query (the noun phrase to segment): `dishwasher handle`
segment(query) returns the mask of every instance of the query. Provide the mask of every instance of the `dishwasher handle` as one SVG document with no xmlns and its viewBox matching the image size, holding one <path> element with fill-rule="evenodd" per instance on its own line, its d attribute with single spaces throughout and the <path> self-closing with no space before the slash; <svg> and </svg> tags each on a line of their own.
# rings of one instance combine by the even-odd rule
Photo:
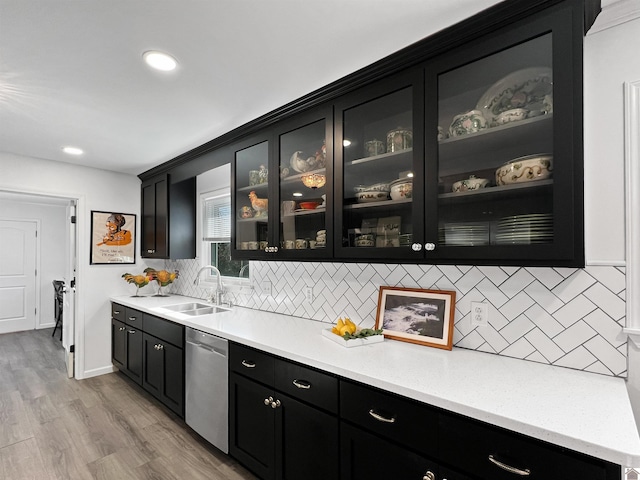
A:
<svg viewBox="0 0 640 480">
<path fill-rule="evenodd" d="M 188 340 L 185 342 L 189 345 L 194 346 L 192 347 L 203 349 L 226 358 L 228 353 L 224 350 L 201 343 L 195 343 Z"/>
</svg>

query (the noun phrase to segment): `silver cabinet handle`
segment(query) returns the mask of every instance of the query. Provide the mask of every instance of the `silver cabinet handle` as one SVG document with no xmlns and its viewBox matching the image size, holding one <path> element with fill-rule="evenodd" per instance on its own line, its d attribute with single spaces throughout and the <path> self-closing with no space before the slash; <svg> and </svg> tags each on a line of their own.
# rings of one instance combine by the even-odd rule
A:
<svg viewBox="0 0 640 480">
<path fill-rule="evenodd" d="M 264 399 L 264 401 L 263 401 L 265 406 L 269 406 L 273 404 L 274 400 L 275 399 L 271 396 L 269 397 Z M 274 406 L 273 408 L 275 408 Z"/>
<path fill-rule="evenodd" d="M 431 251 L 435 250 L 436 246 L 434 243 L 426 243 L 425 246 L 425 250 L 430 251 Z"/>
<path fill-rule="evenodd" d="M 149 249 L 148 248 L 147 253 L 151 253 L 150 254 L 155 252 L 155 250 Z"/>
<path fill-rule="evenodd" d="M 294 379 L 292 382 L 294 386 L 295 386 L 300 389 L 309 389 L 311 388 L 311 384 L 307 382 L 302 380 Z"/>
<path fill-rule="evenodd" d="M 123 331 L 126 330 L 126 327 L 119 327 L 119 331 Z"/>
<path fill-rule="evenodd" d="M 130 334 L 134 334 L 137 332 L 134 330 L 129 330 L 128 333 Z"/>
<path fill-rule="evenodd" d="M 281 404 L 280 400 L 274 400 L 276 401 L 272 401 L 271 404 L 272 409 L 275 409 L 281 406 Z"/>
<path fill-rule="evenodd" d="M 255 363 L 250 361 L 242 360 L 241 364 L 245 367 L 248 368 L 255 368 L 256 366 L 256 364 Z"/>
<path fill-rule="evenodd" d="M 114 310 L 113 313 L 115 315 L 119 315 L 120 313 L 120 311 Z"/>
<path fill-rule="evenodd" d="M 138 318 L 134 317 L 129 317 L 127 318 L 131 321 L 134 321 Z"/>
<path fill-rule="evenodd" d="M 162 350 L 164 349 L 164 345 L 162 344 L 158 344 L 158 350 Z"/>
<path fill-rule="evenodd" d="M 421 480 L 434 480 L 436 479 L 435 474 L 430 471 L 427 471 L 423 477 L 423 479 Z M 445 480 L 447 479 L 442 479 Z"/>
<path fill-rule="evenodd" d="M 372 409 L 370 409 L 368 413 L 372 417 L 377 420 L 381 422 L 388 423 L 394 423 L 396 419 L 394 418 L 396 417 L 390 417 L 392 418 L 385 417 L 377 413 Z"/>
<path fill-rule="evenodd" d="M 495 459 L 493 455 L 489 455 L 488 460 L 500 468 L 508 472 L 512 473 L 516 475 L 525 476 L 529 476 L 531 473 L 529 469 L 520 469 L 506 464 L 499 461 Z"/>
<path fill-rule="evenodd" d="M 412 243 L 412 250 L 417 252 L 422 250 L 422 245 L 418 243 L 414 243 L 413 245 Z"/>
</svg>

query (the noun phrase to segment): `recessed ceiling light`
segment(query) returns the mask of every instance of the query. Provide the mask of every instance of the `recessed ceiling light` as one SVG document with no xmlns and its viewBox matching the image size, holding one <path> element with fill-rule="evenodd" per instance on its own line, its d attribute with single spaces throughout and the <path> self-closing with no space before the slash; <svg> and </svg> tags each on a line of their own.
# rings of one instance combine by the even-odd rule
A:
<svg viewBox="0 0 640 480">
<path fill-rule="evenodd" d="M 61 149 L 66 153 L 72 155 L 81 155 L 85 152 L 81 149 L 76 147 L 70 146 L 66 146 Z"/>
<path fill-rule="evenodd" d="M 143 58 L 148 65 L 153 68 L 158 70 L 165 71 L 170 71 L 174 70 L 177 66 L 177 62 L 175 58 L 168 54 L 162 52 L 156 51 L 148 51 L 143 54 Z"/>
</svg>

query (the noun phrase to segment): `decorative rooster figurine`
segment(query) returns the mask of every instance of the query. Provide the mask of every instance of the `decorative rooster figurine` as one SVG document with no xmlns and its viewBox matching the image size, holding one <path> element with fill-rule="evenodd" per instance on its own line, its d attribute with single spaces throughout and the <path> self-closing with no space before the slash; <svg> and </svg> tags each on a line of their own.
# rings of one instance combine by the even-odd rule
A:
<svg viewBox="0 0 640 480">
<path fill-rule="evenodd" d="M 249 196 L 252 207 L 256 212 L 255 217 L 266 217 L 267 215 L 268 203 L 268 199 L 262 199 L 257 197 L 255 191 L 250 191 Z"/>
</svg>

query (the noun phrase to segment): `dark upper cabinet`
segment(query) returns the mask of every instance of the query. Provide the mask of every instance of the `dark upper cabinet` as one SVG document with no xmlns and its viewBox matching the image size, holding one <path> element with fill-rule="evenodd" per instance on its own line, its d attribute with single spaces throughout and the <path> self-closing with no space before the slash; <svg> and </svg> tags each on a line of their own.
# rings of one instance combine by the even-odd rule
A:
<svg viewBox="0 0 640 480">
<path fill-rule="evenodd" d="M 142 200 L 141 256 L 147 258 L 195 258 L 196 244 L 195 240 L 196 204 L 196 181 L 195 176 L 172 184 L 170 175 L 165 174 L 147 180 L 142 183 Z"/>
<path fill-rule="evenodd" d="M 332 230 L 332 208 L 333 142 L 331 108 L 319 108 L 285 121 L 257 136 L 246 139 L 233 146 L 232 173 L 233 208 L 232 253 L 237 258 L 290 259 L 330 259 L 332 254 L 332 238 L 326 233 Z"/>
<path fill-rule="evenodd" d="M 582 42 L 580 25 L 581 11 L 567 4 L 560 4 L 540 14 L 507 27 L 467 47 L 454 50 L 426 64 L 425 187 L 425 258 L 432 261 L 514 264 L 583 265 L 582 114 Z"/>
<path fill-rule="evenodd" d="M 401 260 L 422 258 L 422 252 L 411 249 L 412 242 L 423 243 L 423 190 L 421 186 L 424 169 L 423 69 L 417 68 L 385 80 L 340 99 L 335 105 L 335 140 L 336 164 L 334 180 L 335 216 L 335 256 L 341 258 Z"/>
</svg>

